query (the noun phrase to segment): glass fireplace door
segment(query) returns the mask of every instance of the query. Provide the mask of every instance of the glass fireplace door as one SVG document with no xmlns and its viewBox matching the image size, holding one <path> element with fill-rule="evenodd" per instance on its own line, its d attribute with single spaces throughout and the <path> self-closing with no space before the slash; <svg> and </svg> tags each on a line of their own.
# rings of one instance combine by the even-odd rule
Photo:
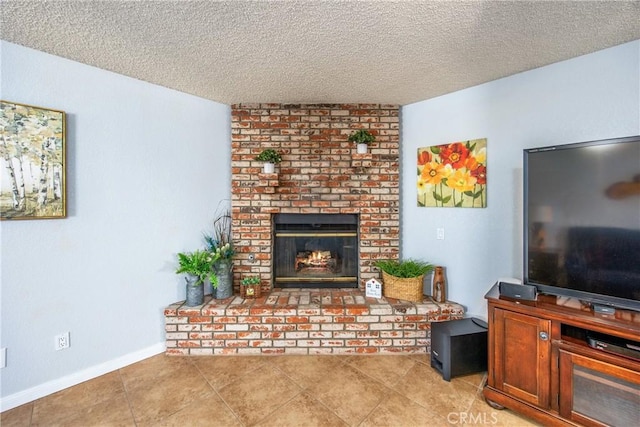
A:
<svg viewBox="0 0 640 427">
<path fill-rule="evenodd" d="M 353 215 L 281 215 L 275 217 L 274 280 L 277 287 L 357 287 L 358 277 L 358 261 L 357 253 L 358 243 L 357 218 Z"/>
</svg>

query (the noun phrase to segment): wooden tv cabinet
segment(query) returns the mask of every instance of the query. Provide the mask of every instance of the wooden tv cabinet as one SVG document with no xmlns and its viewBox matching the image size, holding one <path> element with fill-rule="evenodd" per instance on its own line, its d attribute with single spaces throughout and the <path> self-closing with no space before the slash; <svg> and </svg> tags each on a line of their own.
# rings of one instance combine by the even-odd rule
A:
<svg viewBox="0 0 640 427">
<path fill-rule="evenodd" d="M 605 315 L 594 313 L 591 308 L 574 298 L 539 295 L 537 301 L 515 301 L 500 297 L 497 284 L 484 296 L 488 301 L 488 378 L 483 393 L 487 403 L 498 410 L 505 407 L 547 425 L 636 425 L 640 416 L 640 358 L 635 355 L 622 355 L 589 346 L 587 337 L 598 333 L 609 339 L 619 339 L 640 342 L 640 313 L 618 309 L 615 314 Z"/>
</svg>

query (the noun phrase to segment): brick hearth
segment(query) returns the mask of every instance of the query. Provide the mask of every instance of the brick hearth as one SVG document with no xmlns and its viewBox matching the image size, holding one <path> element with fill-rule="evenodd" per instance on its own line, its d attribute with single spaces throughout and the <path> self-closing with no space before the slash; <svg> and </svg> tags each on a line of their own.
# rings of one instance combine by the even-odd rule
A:
<svg viewBox="0 0 640 427">
<path fill-rule="evenodd" d="M 222 300 L 207 298 L 202 306 L 187 307 L 181 302 L 173 304 L 165 309 L 167 355 L 235 355 L 320 354 L 370 354 L 425 353 L 430 351 L 430 322 L 463 318 L 464 308 L 455 302 L 436 303 L 427 297 L 420 304 L 388 298 L 366 298 L 361 291 L 353 289 L 294 289 L 280 290 L 276 289 L 266 296 L 255 299 L 243 299 L 237 296 Z"/>
</svg>

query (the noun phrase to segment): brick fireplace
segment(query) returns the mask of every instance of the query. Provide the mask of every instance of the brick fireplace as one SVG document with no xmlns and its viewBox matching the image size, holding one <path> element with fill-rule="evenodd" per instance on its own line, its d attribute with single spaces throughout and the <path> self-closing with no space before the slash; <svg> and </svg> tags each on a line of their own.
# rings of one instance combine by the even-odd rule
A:
<svg viewBox="0 0 640 427">
<path fill-rule="evenodd" d="M 274 289 L 273 267 L 274 263 L 274 214 L 345 214 L 356 215 L 358 219 L 356 286 L 363 290 L 366 280 L 380 275 L 371 266 L 378 259 L 399 257 L 399 106 L 382 104 L 237 104 L 232 106 L 232 198 L 233 240 L 237 251 L 234 267 L 236 293 L 240 279 L 246 275 L 259 275 L 263 292 Z M 348 141 L 348 136 L 356 129 L 367 129 L 377 137 L 368 154 L 356 154 L 356 146 Z M 272 148 L 282 153 L 283 162 L 276 166 L 276 174 L 262 174 L 262 163 L 253 159 L 265 148 Z"/>
<path fill-rule="evenodd" d="M 232 234 L 237 253 L 234 259 L 235 296 L 224 301 L 207 297 L 203 306 L 187 307 L 180 301 L 165 308 L 167 355 L 383 354 L 388 353 L 424 353 L 429 351 L 431 322 L 462 318 L 465 308 L 453 302 L 436 303 L 428 299 L 415 303 L 387 298 L 366 298 L 364 292 L 364 282 L 381 274 L 372 267 L 376 259 L 399 258 L 399 107 L 395 105 L 363 104 L 238 104 L 232 106 Z M 261 174 L 262 164 L 253 158 L 266 147 L 281 151 L 283 160 L 274 174 Z M 347 140 L 353 130 L 370 129 L 377 139 L 367 154 L 356 154 L 356 147 Z M 244 275 L 258 275 L 261 279 L 262 297 L 243 300 L 237 287 Z M 307 290 L 300 279 L 287 289 L 281 284 L 308 274 L 313 279 Z M 289 239 L 309 231 L 314 239 L 301 243 Z M 335 273 L 333 286 L 323 286 L 327 273 Z M 292 250 L 275 256 L 274 246 L 283 245 Z M 328 216 L 333 223 L 334 229 L 324 228 Z M 319 253 L 320 261 L 308 261 Z M 339 287 L 342 279 L 349 284 Z"/>
</svg>

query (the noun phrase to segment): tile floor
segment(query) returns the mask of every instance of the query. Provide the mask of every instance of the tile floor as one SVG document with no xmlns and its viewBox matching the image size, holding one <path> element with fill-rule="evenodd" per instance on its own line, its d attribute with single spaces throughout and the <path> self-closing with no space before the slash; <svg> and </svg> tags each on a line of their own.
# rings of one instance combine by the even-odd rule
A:
<svg viewBox="0 0 640 427">
<path fill-rule="evenodd" d="M 182 357 L 158 355 L 0 414 L 1 426 L 290 426 L 419 426 L 464 425 L 532 426 L 537 425 L 507 410 L 497 411 L 487 405 L 480 394 L 485 374 L 477 374 L 455 378 L 447 382 L 429 366 L 428 355 L 395 356 L 256 356 Z"/>
</svg>

